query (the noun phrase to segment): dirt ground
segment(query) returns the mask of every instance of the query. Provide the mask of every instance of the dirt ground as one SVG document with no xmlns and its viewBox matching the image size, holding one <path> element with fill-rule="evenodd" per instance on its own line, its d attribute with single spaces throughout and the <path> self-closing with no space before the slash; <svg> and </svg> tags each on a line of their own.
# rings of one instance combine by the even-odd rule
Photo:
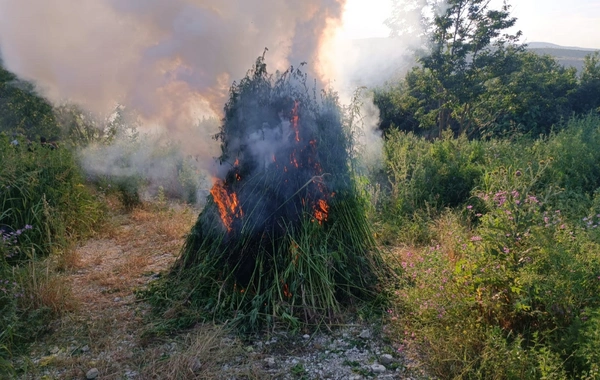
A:
<svg viewBox="0 0 600 380">
<path fill-rule="evenodd" d="M 49 326 L 49 332 L 33 345 L 29 357 L 23 359 L 21 364 L 28 369 L 22 379 L 287 379 L 310 379 L 417 378 L 407 362 L 379 335 L 380 328 L 362 324 L 352 324 L 339 329 L 335 333 L 317 331 L 310 334 L 289 335 L 285 332 L 273 333 L 242 342 L 224 326 L 205 324 L 171 337 L 149 341 L 143 337 L 149 306 L 135 297 L 135 291 L 144 287 L 175 261 L 187 234 L 197 218 L 198 211 L 186 206 L 149 204 L 128 213 L 115 210 L 103 231 L 61 258 L 63 270 L 62 280 L 71 290 L 73 309 Z"/>
<path fill-rule="evenodd" d="M 46 335 L 32 347 L 30 358 L 31 373 L 25 378 L 71 379 L 84 378 L 89 370 L 96 368 L 101 379 L 120 379 L 124 377 L 136 377 L 140 374 L 139 369 L 150 359 L 148 348 L 141 348 L 140 334 L 144 327 L 144 315 L 149 307 L 135 298 L 134 291 L 143 287 L 162 271 L 166 270 L 176 259 L 186 234 L 194 223 L 198 212 L 186 206 L 176 205 L 161 207 L 150 205 L 144 208 L 138 208 L 129 213 L 115 211 L 106 226 L 100 234 L 77 247 L 64 258 L 66 270 L 62 278 L 70 287 L 75 306 L 73 311 L 68 313 L 50 326 L 50 333 Z"/>
</svg>

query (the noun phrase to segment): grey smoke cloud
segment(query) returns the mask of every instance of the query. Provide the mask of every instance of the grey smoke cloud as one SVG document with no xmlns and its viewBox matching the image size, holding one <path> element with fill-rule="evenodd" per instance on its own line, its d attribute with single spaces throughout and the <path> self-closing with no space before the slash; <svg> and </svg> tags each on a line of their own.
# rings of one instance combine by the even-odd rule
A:
<svg viewBox="0 0 600 380">
<path fill-rule="evenodd" d="M 361 118 L 354 123 L 358 129 L 359 143 L 363 145 L 362 154 L 363 164 L 369 167 L 376 167 L 381 165 L 383 140 L 379 128 L 380 112 L 373 102 L 373 94 L 368 91 L 355 91 L 363 87 L 367 89 L 384 85 L 402 78 L 410 68 L 416 65 L 415 53 L 424 46 L 425 25 L 423 12 L 429 0 L 389 0 L 392 9 L 384 24 L 389 28 L 390 38 L 348 39 L 338 35 L 332 40 L 328 41 L 328 49 L 324 52 L 325 58 L 329 63 L 325 77 L 330 80 L 333 86 L 340 94 L 341 101 L 348 105 L 357 94 Z"/>
<path fill-rule="evenodd" d="M 272 72 L 307 60 L 309 70 L 319 77 L 319 49 L 327 30 L 341 19 L 345 0 L 35 0 L 22 1 L 0 0 L 0 47 L 5 67 L 24 79 L 33 81 L 50 100 L 58 103 L 68 100 L 100 114 L 110 112 L 117 103 L 137 111 L 146 124 L 163 126 L 192 153 L 212 157 L 216 144 L 209 138 L 214 131 L 203 131 L 195 138 L 187 132 L 200 116 L 219 113 L 226 99 L 231 82 L 242 77 L 265 47 L 270 48 L 266 58 Z"/>
<path fill-rule="evenodd" d="M 98 115 L 110 114 L 118 103 L 139 115 L 147 130 L 160 130 L 162 138 L 146 139 L 146 143 L 177 139 L 185 154 L 193 156 L 200 169 L 219 176 L 213 157 L 219 155 L 218 144 L 211 138 L 217 131 L 217 123 L 206 123 L 197 128 L 197 120 L 205 116 L 219 117 L 232 81 L 241 79 L 266 46 L 269 73 L 307 62 L 303 70 L 339 91 L 342 102 L 348 104 L 358 86 L 379 86 L 392 77 L 400 75 L 414 64 L 414 49 L 422 45 L 422 9 L 429 0 L 389 0 L 395 5 L 387 23 L 394 39 L 345 40 L 335 35 L 335 29 L 340 24 L 346 0 L 13 0 L 0 0 L 0 49 L 5 66 L 22 78 L 34 82 L 45 96 L 56 103 L 73 102 Z M 360 124 L 367 163 L 373 165 L 380 161 L 382 139 L 378 131 L 379 111 L 365 91 L 361 107 L 362 118 Z M 124 147 L 95 148 L 95 152 L 84 150 L 82 160 L 90 173 L 125 175 L 121 169 L 111 164 L 122 159 Z M 267 166 L 273 151 L 280 148 L 273 139 L 262 136 L 249 136 L 254 154 L 260 154 Z M 157 169 L 150 156 L 140 152 L 132 162 L 131 170 L 146 174 L 149 167 Z M 282 120 L 281 131 L 287 126 Z"/>
</svg>

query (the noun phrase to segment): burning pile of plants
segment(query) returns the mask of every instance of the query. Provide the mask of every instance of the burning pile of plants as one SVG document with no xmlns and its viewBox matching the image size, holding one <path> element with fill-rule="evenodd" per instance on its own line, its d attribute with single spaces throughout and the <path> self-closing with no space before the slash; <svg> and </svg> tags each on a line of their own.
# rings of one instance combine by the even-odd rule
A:
<svg viewBox="0 0 600 380">
<path fill-rule="evenodd" d="M 203 317 L 234 318 L 247 327 L 256 327 L 260 322 L 292 324 L 329 322 L 339 316 L 341 306 L 372 293 L 376 284 L 376 273 L 381 264 L 365 214 L 364 203 L 355 185 L 352 169 L 353 135 L 344 121 L 344 114 L 335 94 L 323 91 L 320 95 L 306 86 L 306 74 L 294 69 L 273 76 L 268 73 L 262 56 L 243 80 L 231 87 L 222 126 L 216 138 L 221 145 L 217 174 L 206 205 L 188 237 L 179 259 L 169 276 L 151 289 L 152 299 L 186 324 Z"/>
</svg>

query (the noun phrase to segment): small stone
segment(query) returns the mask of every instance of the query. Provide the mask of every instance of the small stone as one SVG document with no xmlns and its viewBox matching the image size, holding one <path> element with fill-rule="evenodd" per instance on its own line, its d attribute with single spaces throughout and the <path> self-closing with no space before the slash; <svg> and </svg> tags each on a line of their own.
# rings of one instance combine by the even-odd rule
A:
<svg viewBox="0 0 600 380">
<path fill-rule="evenodd" d="M 97 378 L 99 374 L 99 372 L 97 368 L 91 368 L 86 374 L 86 379 L 88 380 L 92 380 Z"/>
<path fill-rule="evenodd" d="M 269 357 L 264 359 L 265 365 L 268 368 L 275 368 L 276 364 L 275 358 L 273 357 Z"/>
<path fill-rule="evenodd" d="M 200 359 L 195 358 L 192 364 L 191 369 L 193 373 L 198 373 L 200 372 L 202 368 L 202 363 L 198 360 Z"/>
<path fill-rule="evenodd" d="M 88 345 L 86 345 L 82 347 L 81 350 L 81 351 L 85 353 L 86 352 L 90 351 L 90 349 Z"/>
<path fill-rule="evenodd" d="M 372 365 L 371 364 L 371 369 L 373 373 L 378 374 L 383 373 L 387 370 L 386 369 L 383 365 L 376 363 Z"/>
<path fill-rule="evenodd" d="M 359 338 L 366 339 L 370 339 L 371 337 L 371 332 L 367 329 L 364 330 L 363 329 L 359 335 Z"/>
<path fill-rule="evenodd" d="M 115 297 L 113 301 L 116 302 L 120 302 L 121 301 L 121 297 Z"/>
<path fill-rule="evenodd" d="M 393 363 L 394 359 L 392 355 L 388 354 L 384 354 L 380 356 L 379 361 L 381 364 L 386 365 Z"/>
<path fill-rule="evenodd" d="M 310 336 L 309 334 L 305 334 L 304 336 L 303 334 L 303 339 L 307 340 L 308 338 L 309 340 Z"/>
</svg>

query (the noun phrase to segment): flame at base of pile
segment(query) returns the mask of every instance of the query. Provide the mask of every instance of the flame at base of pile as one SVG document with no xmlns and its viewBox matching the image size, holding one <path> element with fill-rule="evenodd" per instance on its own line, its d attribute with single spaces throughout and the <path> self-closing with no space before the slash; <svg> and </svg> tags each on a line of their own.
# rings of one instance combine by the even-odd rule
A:
<svg viewBox="0 0 600 380">
<path fill-rule="evenodd" d="M 232 87 L 220 133 L 216 137 L 221 143 L 220 170 L 227 173 L 215 181 L 206 206 L 188 237 L 180 258 L 161 292 L 170 294 L 167 298 L 184 300 L 188 305 L 187 311 L 198 317 L 197 310 L 206 317 L 244 321 L 241 325 L 252 329 L 263 322 L 292 324 L 329 321 L 336 319 L 343 304 L 372 294 L 377 280 L 376 274 L 381 264 L 365 214 L 364 204 L 356 189 L 350 169 L 350 153 L 353 149 L 351 134 L 343 128 L 343 113 L 333 93 L 323 93 L 319 98 L 305 87 L 305 75 L 292 69 L 276 78 L 267 74 L 263 59 L 259 58 L 255 66 L 242 81 Z"/>
</svg>

